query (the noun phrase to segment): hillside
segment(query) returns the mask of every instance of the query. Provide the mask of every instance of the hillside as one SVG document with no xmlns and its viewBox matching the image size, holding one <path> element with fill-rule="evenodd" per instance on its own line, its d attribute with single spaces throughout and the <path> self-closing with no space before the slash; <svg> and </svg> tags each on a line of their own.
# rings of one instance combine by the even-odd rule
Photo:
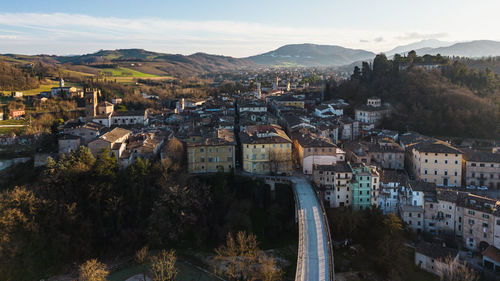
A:
<svg viewBox="0 0 500 281">
<path fill-rule="evenodd" d="M 271 66 L 296 66 L 311 67 L 320 66 L 324 67 L 331 66 L 337 66 L 349 64 L 353 62 L 361 60 L 371 59 L 376 55 L 373 53 L 368 51 L 345 48 L 340 46 L 328 45 L 302 44 L 292 44 L 283 46 L 275 50 L 259 55 L 248 57 L 247 59 L 257 64 L 261 64 Z"/>
<path fill-rule="evenodd" d="M 428 40 L 423 40 L 405 45 L 399 46 L 396 47 L 386 52 L 384 52 L 387 56 L 391 56 L 395 54 L 401 54 L 406 53 L 412 50 L 439 48 L 442 47 L 446 47 L 454 44 L 451 42 L 446 42 L 434 39 L 426 39 Z"/>
<path fill-rule="evenodd" d="M 50 56 L 44 55 L 32 56 L 9 54 L 0 56 L 0 58 L 7 62 L 17 64 L 23 64 L 36 62 L 40 62 L 51 65 L 56 65 L 63 69 L 79 72 L 83 74 L 89 74 L 96 75 L 105 71 L 113 76 L 119 76 L 123 74 L 132 73 L 134 77 L 161 76 L 172 76 L 176 77 L 197 75 L 205 72 L 218 71 L 224 71 L 258 66 L 249 60 L 230 57 L 198 53 L 186 56 L 177 54 L 167 54 L 148 51 L 140 49 L 120 49 L 118 50 L 103 50 L 90 54 L 70 56 Z"/>
<path fill-rule="evenodd" d="M 476 57 L 500 56 L 500 42 L 487 40 L 478 40 L 474 41 L 453 44 L 453 45 L 445 47 L 433 48 L 425 48 L 417 49 L 416 51 L 418 55 L 423 55 L 428 54 L 433 55 L 440 54 L 444 56 Z"/>
</svg>

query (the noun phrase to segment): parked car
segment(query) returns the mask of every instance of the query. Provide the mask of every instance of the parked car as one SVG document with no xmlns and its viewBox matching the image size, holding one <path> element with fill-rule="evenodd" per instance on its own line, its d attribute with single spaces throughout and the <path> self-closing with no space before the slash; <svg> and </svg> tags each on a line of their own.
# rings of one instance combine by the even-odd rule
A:
<svg viewBox="0 0 500 281">
<path fill-rule="evenodd" d="M 475 189 L 475 186 L 473 185 L 468 185 L 467 184 L 466 189 L 471 189 L 471 190 Z"/>
<path fill-rule="evenodd" d="M 488 190 L 488 187 L 486 186 L 478 186 L 477 189 L 480 190 Z"/>
</svg>

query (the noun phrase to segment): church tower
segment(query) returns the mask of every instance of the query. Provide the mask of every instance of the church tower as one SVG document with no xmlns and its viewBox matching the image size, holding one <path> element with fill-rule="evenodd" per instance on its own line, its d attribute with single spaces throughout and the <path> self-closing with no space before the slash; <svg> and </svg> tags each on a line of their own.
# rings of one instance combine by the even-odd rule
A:
<svg viewBox="0 0 500 281">
<path fill-rule="evenodd" d="M 86 119 L 87 121 L 91 121 L 97 114 L 98 96 L 99 94 L 100 96 L 100 90 L 96 89 L 85 89 L 85 97 L 84 95 L 85 101 L 85 107 Z"/>
</svg>

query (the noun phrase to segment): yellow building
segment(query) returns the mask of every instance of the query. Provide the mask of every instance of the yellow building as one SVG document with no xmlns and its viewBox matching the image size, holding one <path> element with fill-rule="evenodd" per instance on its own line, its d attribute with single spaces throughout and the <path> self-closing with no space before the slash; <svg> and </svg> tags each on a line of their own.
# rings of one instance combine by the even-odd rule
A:
<svg viewBox="0 0 500 281">
<path fill-rule="evenodd" d="M 408 165 L 408 170 L 416 179 L 420 179 L 426 182 L 432 182 L 439 186 L 450 186 L 461 187 L 462 166 L 462 152 L 445 142 L 437 140 L 433 141 L 426 141 L 407 146 L 406 161 Z"/>
<path fill-rule="evenodd" d="M 188 173 L 194 173 L 228 172 L 235 167 L 235 148 L 236 144 L 233 131 L 223 129 L 216 129 L 213 131 L 200 137 L 187 138 L 186 143 L 187 151 Z"/>
<path fill-rule="evenodd" d="M 280 95 L 282 96 L 277 96 L 272 99 L 272 103 L 273 103 L 275 107 L 281 106 L 290 107 L 294 107 L 302 109 L 306 106 L 304 100 L 302 100 L 293 96 L 289 95 Z"/>
<path fill-rule="evenodd" d="M 246 172 L 260 174 L 291 174 L 292 170 L 292 142 L 279 125 L 262 125 L 248 126 L 245 131 L 240 133 L 240 139 L 242 147 L 242 158 L 243 170 Z"/>
</svg>

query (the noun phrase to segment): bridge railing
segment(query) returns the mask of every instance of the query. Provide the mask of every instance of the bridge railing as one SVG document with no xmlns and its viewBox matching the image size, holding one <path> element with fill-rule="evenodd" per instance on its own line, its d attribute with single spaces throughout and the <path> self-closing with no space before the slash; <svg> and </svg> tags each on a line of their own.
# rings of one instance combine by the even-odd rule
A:
<svg viewBox="0 0 500 281">
<path fill-rule="evenodd" d="M 325 229 L 325 231 L 327 238 L 327 243 L 328 259 L 329 277 L 329 281 L 333 281 L 335 280 L 334 263 L 333 248 L 332 239 L 331 235 L 327 216 L 324 205 L 324 201 L 321 197 L 322 194 L 313 182 L 312 185 L 314 187 L 314 191 L 316 198 L 319 202 L 322 214 L 322 218 Z"/>
</svg>

